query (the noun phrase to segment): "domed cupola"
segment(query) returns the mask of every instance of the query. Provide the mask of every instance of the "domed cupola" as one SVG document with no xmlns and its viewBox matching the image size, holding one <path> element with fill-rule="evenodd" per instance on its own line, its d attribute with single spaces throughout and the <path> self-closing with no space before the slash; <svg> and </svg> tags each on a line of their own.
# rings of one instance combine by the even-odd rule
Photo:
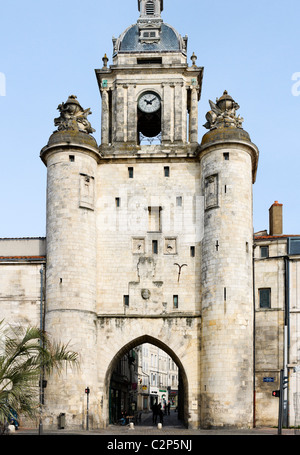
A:
<svg viewBox="0 0 300 455">
<path fill-rule="evenodd" d="M 187 42 L 187 37 L 182 38 L 178 32 L 171 26 L 163 23 L 161 16 L 163 8 L 163 0 L 138 0 L 140 16 L 136 24 L 130 26 L 122 33 L 118 39 L 113 39 L 114 51 L 114 56 L 120 53 L 141 53 L 164 52 L 181 52 L 186 56 Z"/>
<path fill-rule="evenodd" d="M 101 132 L 101 154 L 108 156 L 134 156 L 142 148 L 145 153 L 150 151 L 149 146 L 155 147 L 155 153 L 160 154 L 164 149 L 169 157 L 171 149 L 178 154 L 178 147 L 182 147 L 182 153 L 194 153 L 198 145 L 198 103 L 201 93 L 203 68 L 196 65 L 196 54 L 191 55 L 192 66 L 187 63 L 187 37 L 183 38 L 174 28 L 164 23 L 161 16 L 163 5 L 163 0 L 138 0 L 139 17 L 136 24 L 129 26 L 117 39 L 113 38 L 113 55 L 112 64 L 108 65 L 109 60 L 106 54 L 103 58 L 103 68 L 95 70 L 102 99 Z"/>
</svg>

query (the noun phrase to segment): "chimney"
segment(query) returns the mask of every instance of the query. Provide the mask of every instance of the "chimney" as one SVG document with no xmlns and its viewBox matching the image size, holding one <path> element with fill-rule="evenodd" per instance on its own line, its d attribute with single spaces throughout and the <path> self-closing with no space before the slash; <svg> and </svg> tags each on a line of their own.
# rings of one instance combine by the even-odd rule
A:
<svg viewBox="0 0 300 455">
<path fill-rule="evenodd" d="M 282 213 L 282 208 L 283 204 L 278 203 L 278 201 L 275 201 L 272 205 L 269 210 L 269 235 L 273 236 L 276 235 L 282 235 L 283 228 Z"/>
</svg>

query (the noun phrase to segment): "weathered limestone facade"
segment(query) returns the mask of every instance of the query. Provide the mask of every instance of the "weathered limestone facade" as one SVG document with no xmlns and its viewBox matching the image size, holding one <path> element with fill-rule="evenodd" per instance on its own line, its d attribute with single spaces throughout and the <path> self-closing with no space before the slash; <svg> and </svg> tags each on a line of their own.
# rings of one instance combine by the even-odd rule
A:
<svg viewBox="0 0 300 455">
<path fill-rule="evenodd" d="M 253 292 L 252 273 L 252 186 L 253 158 L 257 152 L 255 146 L 251 143 L 247 134 L 234 128 L 220 128 L 209 132 L 203 137 L 200 158 L 202 190 L 205 196 L 204 234 L 202 242 L 201 261 L 201 316 L 202 320 L 201 343 L 201 423 L 206 426 L 220 426 L 220 420 L 226 425 L 239 426 L 251 426 L 253 422 L 253 313 L 252 296 Z"/>
<path fill-rule="evenodd" d="M 242 119 L 236 116 L 238 106 L 226 91 L 208 113 L 206 126 L 210 131 L 198 145 L 198 103 L 201 92 L 203 68 L 196 66 L 196 55 L 192 55 L 192 66 L 187 65 L 186 40 L 161 20 L 162 2 L 140 1 L 140 19 L 114 42 L 113 64 L 108 67 L 107 56 L 103 58 L 104 67 L 96 72 L 102 99 L 102 142 L 98 149 L 90 135 L 92 131 L 86 114 L 73 95 L 59 107 L 61 115 L 55 122 L 58 128 L 40 154 L 48 169 L 47 215 L 47 236 L 46 329 L 58 338 L 70 338 L 82 355 L 81 373 L 71 378 L 49 380 L 45 423 L 52 426 L 59 412 L 66 413 L 69 426 L 81 425 L 83 420 L 83 392 L 87 384 L 92 391 L 90 400 L 92 424 L 97 427 L 108 423 L 110 377 L 117 360 L 129 349 L 144 342 L 151 342 L 164 349 L 175 359 L 180 371 L 182 393 L 181 411 L 186 424 L 192 427 L 229 426 L 248 427 L 252 425 L 253 347 L 252 258 L 252 185 L 256 172 L 258 151 L 241 127 Z M 237 241 L 231 242 L 231 230 L 233 223 Z"/>
<path fill-rule="evenodd" d="M 35 239 L 28 250 L 14 249 L 14 240 L 1 240 L 0 245 L 1 282 L 0 288 L 3 316 L 13 321 L 38 325 L 40 320 L 53 337 L 66 343 L 80 354 L 80 369 L 49 378 L 45 393 L 44 426 L 56 428 L 58 415 L 65 412 L 67 428 L 81 428 L 86 426 L 86 387 L 90 387 L 89 406 L 90 428 L 100 428 L 109 425 L 110 381 L 114 368 L 125 353 L 144 343 L 151 343 L 166 351 L 179 367 L 179 412 L 186 424 L 192 428 L 229 427 L 250 427 L 256 422 L 260 425 L 276 425 L 278 402 L 271 396 L 270 382 L 264 382 L 264 377 L 274 377 L 276 389 L 280 370 L 285 360 L 286 310 L 286 263 L 283 258 L 289 257 L 288 242 L 279 232 L 255 236 L 253 246 L 252 186 L 255 181 L 258 162 L 258 150 L 242 126 L 243 119 L 235 113 L 240 108 L 226 91 L 215 103 L 211 101 L 204 126 L 209 130 L 199 142 L 198 108 L 201 92 L 203 68 L 196 65 L 197 57 L 193 53 L 190 67 L 187 62 L 187 40 L 162 21 L 163 0 L 139 0 L 140 18 L 117 39 L 113 39 L 113 57 L 111 66 L 105 54 L 102 68 L 95 71 L 102 100 L 101 145 L 96 144 L 88 117 L 90 110 L 84 110 L 73 95 L 58 107 L 61 115 L 54 120 L 57 128 L 41 152 L 41 158 L 47 167 L 47 241 Z M 289 293 L 291 357 L 288 362 L 290 374 L 298 363 L 299 289 L 299 258 L 295 252 L 289 264 L 290 282 Z M 258 305 L 260 289 L 272 288 L 272 307 Z M 299 380 L 295 371 L 289 401 L 298 399 Z M 280 229 L 280 213 L 276 206 L 271 212 L 274 229 Z M 259 256 L 257 245 L 271 245 L 268 259 Z M 299 418 L 295 407 L 293 418 Z"/>
</svg>

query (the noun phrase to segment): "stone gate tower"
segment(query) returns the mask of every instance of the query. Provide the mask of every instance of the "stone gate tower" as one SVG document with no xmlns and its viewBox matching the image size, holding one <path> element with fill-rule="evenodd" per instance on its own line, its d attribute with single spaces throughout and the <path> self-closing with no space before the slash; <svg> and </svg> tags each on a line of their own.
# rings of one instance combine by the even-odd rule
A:
<svg viewBox="0 0 300 455">
<path fill-rule="evenodd" d="M 252 272 L 252 184 L 255 178 L 258 151 L 242 127 L 242 119 L 235 114 L 238 106 L 226 92 L 208 111 L 206 127 L 210 130 L 198 144 L 198 107 L 204 69 L 196 65 L 197 57 L 193 53 L 190 66 L 187 61 L 187 37 L 183 37 L 162 19 L 163 0 L 138 0 L 140 18 L 113 41 L 112 65 L 105 54 L 102 68 L 95 71 L 102 99 L 101 142 L 99 147 L 91 134 L 93 130 L 87 118 L 90 110 L 84 110 L 74 95 L 59 106 L 60 116 L 54 121 L 59 130 L 53 133 L 40 155 L 48 170 L 47 195 L 47 237 L 46 330 L 62 341 L 68 341 L 81 355 L 81 370 L 49 379 L 46 395 L 45 424 L 53 426 L 59 413 L 65 413 L 68 427 L 81 427 L 85 421 L 85 387 L 90 387 L 90 418 L 92 427 L 103 427 L 109 423 L 110 382 L 113 370 L 119 360 L 128 350 L 145 342 L 152 343 L 164 349 L 178 365 L 180 374 L 180 413 L 186 424 L 194 428 L 214 426 L 251 426 L 252 420 L 253 335 Z"/>
</svg>

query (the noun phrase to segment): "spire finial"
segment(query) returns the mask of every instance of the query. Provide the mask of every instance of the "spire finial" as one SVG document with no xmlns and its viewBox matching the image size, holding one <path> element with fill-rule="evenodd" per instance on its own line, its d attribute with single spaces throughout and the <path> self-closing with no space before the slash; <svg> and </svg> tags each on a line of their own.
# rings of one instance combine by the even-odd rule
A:
<svg viewBox="0 0 300 455">
<path fill-rule="evenodd" d="M 102 57 L 103 64 L 103 68 L 107 68 L 107 64 L 109 59 L 108 58 L 106 54 L 106 52 L 103 58 Z"/>
<path fill-rule="evenodd" d="M 192 62 L 192 66 L 196 66 L 196 63 L 197 57 L 193 51 L 193 53 L 191 57 Z"/>
</svg>

